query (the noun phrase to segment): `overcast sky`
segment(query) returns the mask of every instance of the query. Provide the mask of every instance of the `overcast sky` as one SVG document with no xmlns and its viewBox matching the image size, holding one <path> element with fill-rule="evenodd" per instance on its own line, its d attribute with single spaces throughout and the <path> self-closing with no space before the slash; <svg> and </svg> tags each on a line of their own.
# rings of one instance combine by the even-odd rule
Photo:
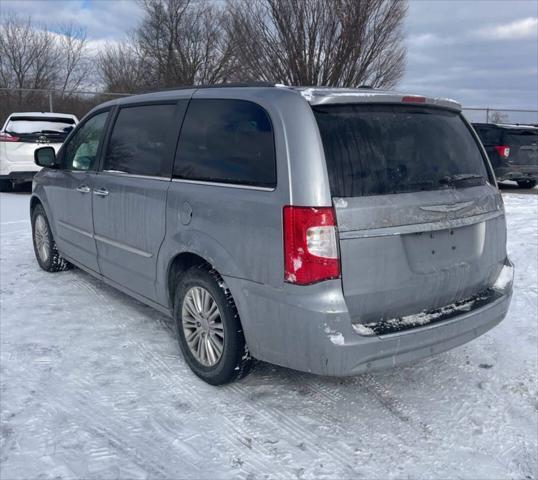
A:
<svg viewBox="0 0 538 480">
<path fill-rule="evenodd" d="M 538 0 L 410 0 L 406 26 L 408 55 L 406 73 L 398 89 L 429 95 L 446 96 L 457 99 L 466 106 L 484 106 L 538 109 Z M 10 9 L 50 25 L 56 22 L 74 21 L 86 28 L 90 39 L 98 45 L 106 41 L 123 39 L 128 31 L 136 27 L 142 13 L 136 2 L 129 0 L 0 0 L 0 10 Z"/>
</svg>

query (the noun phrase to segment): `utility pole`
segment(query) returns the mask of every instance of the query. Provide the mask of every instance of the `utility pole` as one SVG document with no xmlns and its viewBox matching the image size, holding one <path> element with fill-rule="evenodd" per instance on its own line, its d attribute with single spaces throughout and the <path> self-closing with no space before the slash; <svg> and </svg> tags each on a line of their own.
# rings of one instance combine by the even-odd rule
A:
<svg viewBox="0 0 538 480">
<path fill-rule="evenodd" d="M 49 91 L 49 112 L 53 112 L 53 92 L 51 91 Z"/>
</svg>

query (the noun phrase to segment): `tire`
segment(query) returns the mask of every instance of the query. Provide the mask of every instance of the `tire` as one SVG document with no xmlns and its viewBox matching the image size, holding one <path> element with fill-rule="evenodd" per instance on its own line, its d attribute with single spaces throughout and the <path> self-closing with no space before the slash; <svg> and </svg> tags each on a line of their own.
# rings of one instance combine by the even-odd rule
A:
<svg viewBox="0 0 538 480">
<path fill-rule="evenodd" d="M 177 286 L 174 302 L 174 318 L 179 345 L 187 364 L 196 375 L 211 385 L 222 385 L 246 376 L 251 369 L 252 359 L 247 348 L 240 320 L 234 300 L 219 274 L 213 269 L 205 265 L 190 268 L 182 277 Z M 203 303 L 208 306 L 205 310 L 201 308 Z"/>
<path fill-rule="evenodd" d="M 535 187 L 537 182 L 536 180 L 521 180 L 517 181 L 519 188 L 524 189 L 530 189 Z"/>
<path fill-rule="evenodd" d="M 13 185 L 11 181 L 10 180 L 2 179 L 0 181 L 0 192 L 11 192 L 13 188 Z"/>
<path fill-rule="evenodd" d="M 32 233 L 32 237 L 35 255 L 39 265 L 42 269 L 48 272 L 55 272 L 64 271 L 73 267 L 69 262 L 62 258 L 57 249 L 45 211 L 41 205 L 37 205 L 33 210 L 31 215 Z"/>
</svg>

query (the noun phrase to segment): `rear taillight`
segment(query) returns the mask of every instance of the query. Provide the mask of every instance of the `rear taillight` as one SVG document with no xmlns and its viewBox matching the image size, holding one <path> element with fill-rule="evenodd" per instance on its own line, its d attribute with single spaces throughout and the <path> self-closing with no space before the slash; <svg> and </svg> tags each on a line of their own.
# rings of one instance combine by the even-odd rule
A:
<svg viewBox="0 0 538 480">
<path fill-rule="evenodd" d="M 302 285 L 310 284 L 340 277 L 340 270 L 334 209 L 330 207 L 320 207 L 322 208 L 285 206 L 283 210 L 284 256 L 284 278 L 286 282 Z"/>
<path fill-rule="evenodd" d="M 7 133 L 0 133 L 0 142 L 17 142 L 19 141 L 19 137 L 16 137 L 11 135 Z"/>
<path fill-rule="evenodd" d="M 510 148 L 507 146 L 494 146 L 495 149 L 499 155 L 500 156 L 505 159 L 509 157 L 510 153 Z"/>
</svg>

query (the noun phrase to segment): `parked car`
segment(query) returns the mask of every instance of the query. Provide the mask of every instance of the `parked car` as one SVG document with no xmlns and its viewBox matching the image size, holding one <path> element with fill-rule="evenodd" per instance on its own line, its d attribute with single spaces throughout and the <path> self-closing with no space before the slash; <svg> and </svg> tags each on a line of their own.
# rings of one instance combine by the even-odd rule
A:
<svg viewBox="0 0 538 480">
<path fill-rule="evenodd" d="M 485 148 L 495 172 L 498 181 L 511 180 L 516 181 L 520 188 L 532 188 L 536 185 L 538 177 L 538 127 L 530 125 L 514 125 L 483 123 L 473 123 L 473 126 L 478 134 Z"/>
<path fill-rule="evenodd" d="M 188 89 L 140 95 L 105 103 L 88 114 L 57 153 L 46 147 L 36 150 L 36 162 L 45 168 L 35 176 L 31 207 L 34 247 L 39 266 L 52 273 L 76 265 L 139 300 L 173 317 L 181 350 L 193 372 L 215 386 L 242 377 L 249 369 L 253 358 L 321 375 L 349 375 L 413 361 L 454 347 L 475 338 L 499 323 L 507 313 L 512 291 L 512 267 L 505 252 L 506 232 L 503 202 L 484 150 L 456 102 L 373 90 L 244 86 Z"/>
<path fill-rule="evenodd" d="M 9 191 L 15 183 L 31 181 L 34 175 L 39 169 L 34 160 L 34 151 L 41 146 L 49 145 L 57 151 L 68 134 L 78 122 L 77 116 L 67 114 L 34 112 L 12 113 L 8 118 L 0 131 L 0 191 Z"/>
</svg>

